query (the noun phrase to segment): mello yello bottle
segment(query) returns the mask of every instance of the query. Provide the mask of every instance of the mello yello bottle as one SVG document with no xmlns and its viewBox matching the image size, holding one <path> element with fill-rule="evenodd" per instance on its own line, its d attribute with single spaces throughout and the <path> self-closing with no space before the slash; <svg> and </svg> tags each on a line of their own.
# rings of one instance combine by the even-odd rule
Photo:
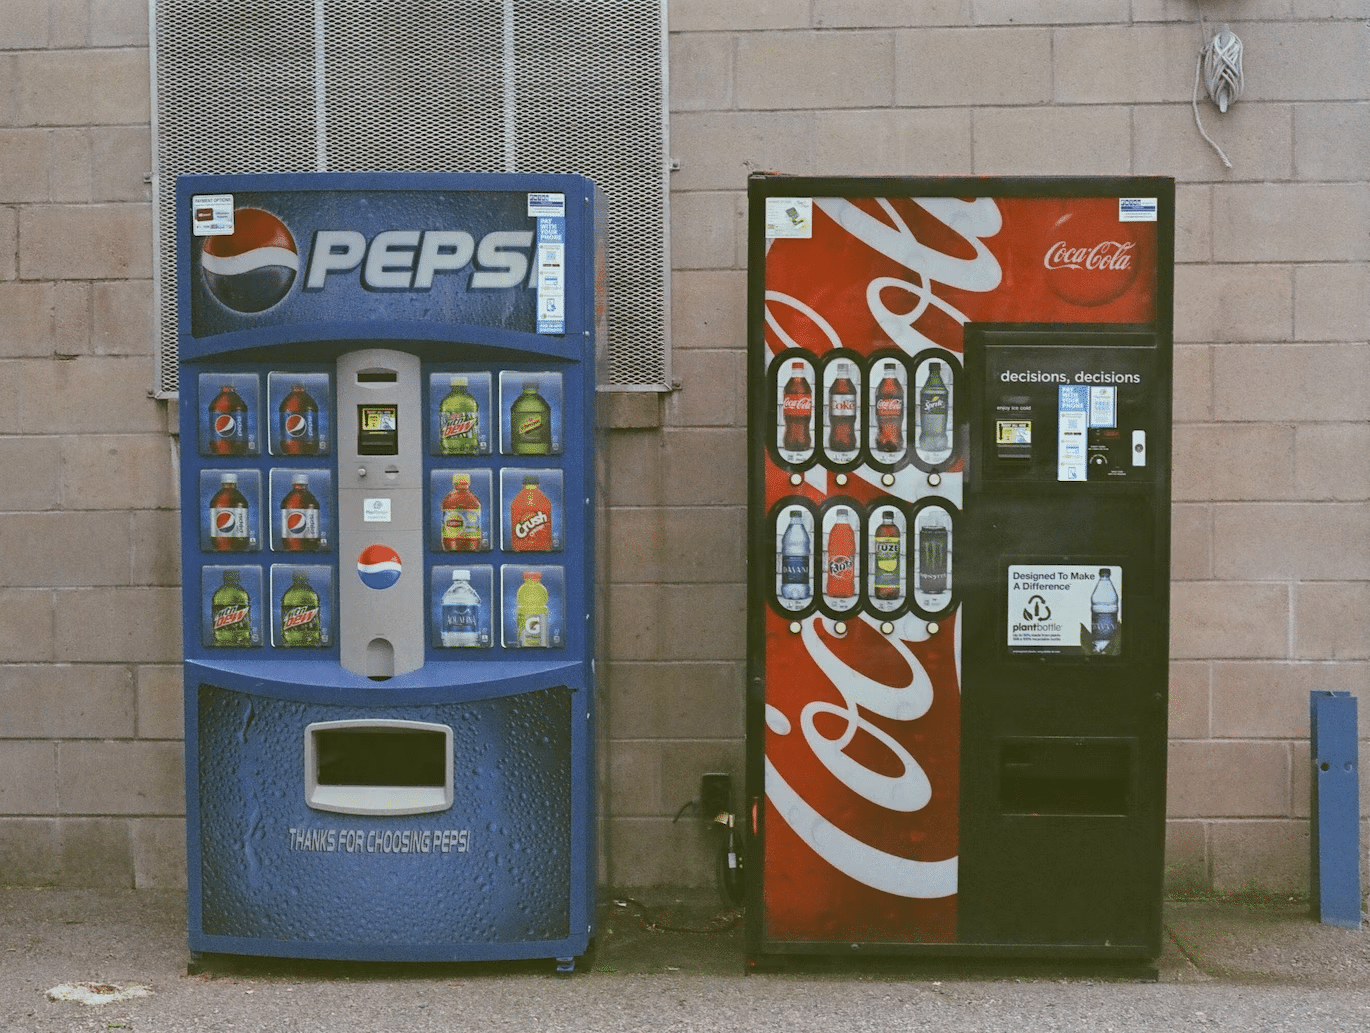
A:
<svg viewBox="0 0 1370 1033">
<path fill-rule="evenodd" d="M 211 605 L 212 640 L 215 646 L 251 646 L 251 602 L 249 594 L 240 584 L 240 576 L 238 570 L 227 570 L 223 572 L 222 585 L 212 594 Z"/>
<path fill-rule="evenodd" d="M 281 602 L 282 634 L 282 645 L 288 647 L 316 647 L 321 645 L 321 626 L 319 598 L 304 573 L 296 572 L 293 576 L 292 584 L 283 595 Z"/>
<path fill-rule="evenodd" d="M 468 388 L 469 379 L 465 376 L 453 376 L 450 381 L 450 390 L 440 404 L 439 416 L 440 428 L 440 448 L 443 455 L 477 454 L 479 450 L 480 440 L 479 404 Z"/>
<path fill-rule="evenodd" d="M 549 646 L 548 611 L 548 591 L 542 583 L 542 573 L 537 571 L 524 572 L 524 581 L 516 595 L 516 620 L 518 646 L 523 647 L 545 647 Z"/>
<path fill-rule="evenodd" d="M 523 480 L 523 489 L 514 496 L 510 506 L 511 550 L 518 552 L 552 551 L 552 508 L 550 500 L 540 489 L 538 476 L 526 475 Z"/>
<path fill-rule="evenodd" d="M 545 455 L 551 452 L 551 414 L 550 405 L 539 393 L 537 380 L 524 381 L 522 392 L 515 400 L 511 408 L 512 453 L 522 455 Z"/>
<path fill-rule="evenodd" d="M 480 550 L 482 537 L 482 518 L 480 501 L 470 489 L 471 476 L 467 474 L 454 474 L 453 479 L 453 488 L 443 499 L 441 505 L 442 518 L 441 549 L 448 552 L 468 552 Z"/>
</svg>

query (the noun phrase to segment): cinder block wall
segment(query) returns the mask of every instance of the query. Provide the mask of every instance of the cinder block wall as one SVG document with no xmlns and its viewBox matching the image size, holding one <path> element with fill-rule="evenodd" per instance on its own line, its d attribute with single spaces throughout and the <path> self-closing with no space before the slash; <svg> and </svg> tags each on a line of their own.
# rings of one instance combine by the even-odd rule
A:
<svg viewBox="0 0 1370 1033">
<path fill-rule="evenodd" d="M 1370 663 L 1370 345 L 1370 86 L 1364 0 L 670 0 L 672 209 L 674 393 L 611 403 L 605 440 L 611 468 L 608 687 L 603 700 L 604 879 L 618 885 L 709 883 L 713 874 L 699 821 L 673 818 L 709 769 L 742 774 L 745 533 L 745 179 L 753 169 L 809 174 L 1166 174 L 1179 180 L 1169 883 L 1173 891 L 1307 890 L 1308 689 L 1363 690 Z M 151 399 L 153 337 L 146 0 L 58 0 L 45 6 L 6 2 L 0 25 L 0 467 L 6 474 L 0 525 L 0 883 L 156 887 L 184 883 L 175 452 L 169 404 Z M 1228 171 L 1196 131 L 1190 106 L 1201 8 L 1212 32 L 1226 19 L 1246 42 L 1246 95 L 1226 117 L 1204 103 L 1203 122 L 1234 163 Z"/>
</svg>

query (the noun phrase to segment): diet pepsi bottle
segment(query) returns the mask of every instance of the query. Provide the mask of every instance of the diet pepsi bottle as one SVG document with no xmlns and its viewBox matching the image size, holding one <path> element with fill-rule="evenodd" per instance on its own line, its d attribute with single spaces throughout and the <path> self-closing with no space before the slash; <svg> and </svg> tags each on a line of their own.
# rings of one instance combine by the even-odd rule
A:
<svg viewBox="0 0 1370 1033">
<path fill-rule="evenodd" d="M 811 549 L 810 538 L 799 512 L 792 512 L 789 526 L 782 536 L 781 598 L 793 601 L 803 601 L 811 597 L 811 579 L 810 575 Z"/>
<path fill-rule="evenodd" d="M 321 519 L 319 502 L 309 489 L 307 474 L 295 474 L 292 480 L 292 489 L 283 497 L 280 507 L 281 522 L 280 529 L 281 546 L 287 551 L 317 551 L 321 544 Z"/>
<path fill-rule="evenodd" d="M 1100 568 L 1099 580 L 1091 596 L 1091 643 L 1093 652 L 1097 654 L 1105 652 L 1114 640 L 1118 631 L 1119 598 L 1115 585 L 1111 580 L 1111 568 Z"/>
</svg>

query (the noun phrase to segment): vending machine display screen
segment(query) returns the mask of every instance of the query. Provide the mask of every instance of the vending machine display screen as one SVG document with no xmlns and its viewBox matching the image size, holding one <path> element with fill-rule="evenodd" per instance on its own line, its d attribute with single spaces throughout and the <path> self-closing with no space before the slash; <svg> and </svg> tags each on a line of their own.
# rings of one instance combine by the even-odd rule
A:
<svg viewBox="0 0 1370 1033">
<path fill-rule="evenodd" d="M 358 434 L 357 451 L 359 455 L 396 455 L 398 451 L 398 406 L 393 404 L 369 404 L 358 406 Z"/>
</svg>

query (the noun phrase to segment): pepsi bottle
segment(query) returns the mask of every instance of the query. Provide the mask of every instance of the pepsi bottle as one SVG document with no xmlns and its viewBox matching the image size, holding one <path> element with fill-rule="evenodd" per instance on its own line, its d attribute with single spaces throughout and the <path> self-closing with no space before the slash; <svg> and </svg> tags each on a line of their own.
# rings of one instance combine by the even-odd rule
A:
<svg viewBox="0 0 1370 1033">
<path fill-rule="evenodd" d="M 283 400 L 279 408 L 280 452 L 285 455 L 317 455 L 319 450 L 318 405 L 301 384 L 293 384 L 290 392 Z"/>
<path fill-rule="evenodd" d="M 210 403 L 208 409 L 210 431 L 207 452 L 217 456 L 238 456 L 247 454 L 249 442 L 248 433 L 248 405 L 231 384 L 223 384 L 220 391 Z"/>
</svg>

